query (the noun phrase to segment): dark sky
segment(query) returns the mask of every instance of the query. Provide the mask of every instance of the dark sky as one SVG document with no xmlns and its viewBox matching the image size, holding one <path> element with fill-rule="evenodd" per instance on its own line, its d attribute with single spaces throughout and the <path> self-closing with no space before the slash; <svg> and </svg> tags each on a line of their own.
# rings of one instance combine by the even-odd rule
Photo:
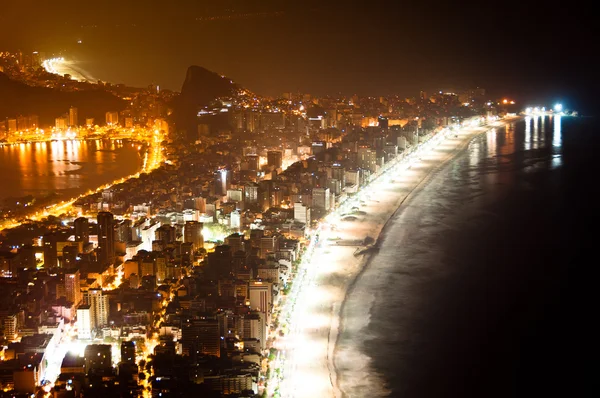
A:
<svg viewBox="0 0 600 398">
<path fill-rule="evenodd" d="M 495 2 L 415 1 L 348 1 L 196 0 L 145 1 L 1 0 L 0 25 L 0 48 L 44 51 L 49 54 L 63 50 L 67 57 L 77 59 L 95 78 L 142 87 L 152 82 L 179 91 L 188 65 L 196 64 L 226 75 L 260 94 L 275 95 L 285 91 L 298 91 L 318 94 L 353 93 L 373 95 L 399 94 L 414 95 L 419 89 L 454 88 L 480 86 L 499 96 L 510 95 L 523 99 L 552 98 L 579 103 L 591 96 L 592 67 L 598 58 L 593 39 L 595 30 L 590 9 L 573 3 L 499 1 Z"/>
</svg>

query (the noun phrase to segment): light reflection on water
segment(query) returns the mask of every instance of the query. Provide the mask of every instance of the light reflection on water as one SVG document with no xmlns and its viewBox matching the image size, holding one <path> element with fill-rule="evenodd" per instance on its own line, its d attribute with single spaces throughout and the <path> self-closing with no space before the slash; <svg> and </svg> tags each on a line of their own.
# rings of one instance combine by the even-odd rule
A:
<svg viewBox="0 0 600 398">
<path fill-rule="evenodd" d="M 553 149 L 552 168 L 556 168 L 562 166 L 562 156 L 561 152 L 562 144 L 562 133 L 561 129 L 562 119 L 560 115 L 554 117 L 553 124 L 554 129 L 553 130 L 553 134 L 552 143 Z"/>
<path fill-rule="evenodd" d="M 346 361 L 341 369 L 342 386 L 349 396 L 412 396 L 403 393 L 413 386 L 415 358 L 437 358 L 438 354 L 435 350 L 427 351 L 435 342 L 435 334 L 428 325 L 436 319 L 424 318 L 423 310 L 437 291 L 429 286 L 460 279 L 464 260 L 449 255 L 457 231 L 480 224 L 485 231 L 493 231 L 502 221 L 503 214 L 491 212 L 491 204 L 500 202 L 512 191 L 534 189 L 535 173 L 562 166 L 563 137 L 561 117 L 525 117 L 525 119 L 502 128 L 493 129 L 473 139 L 467 149 L 436 174 L 403 208 L 389 223 L 380 249 L 356 283 L 346 302 L 344 328 L 339 341 L 340 353 L 358 353 L 351 357 L 361 359 L 354 365 Z M 352 319 L 366 320 L 353 326 Z M 375 380 L 379 384 L 367 383 L 360 380 Z"/>
<path fill-rule="evenodd" d="M 142 161 L 136 146 L 126 143 L 105 142 L 100 140 L 96 141 L 66 141 L 24 143 L 13 145 L 0 146 L 0 175 L 2 175 L 2 184 L 0 184 L 0 198 L 44 195 L 51 192 L 56 192 L 66 198 L 82 193 L 114 180 L 137 172 L 141 167 Z"/>
</svg>

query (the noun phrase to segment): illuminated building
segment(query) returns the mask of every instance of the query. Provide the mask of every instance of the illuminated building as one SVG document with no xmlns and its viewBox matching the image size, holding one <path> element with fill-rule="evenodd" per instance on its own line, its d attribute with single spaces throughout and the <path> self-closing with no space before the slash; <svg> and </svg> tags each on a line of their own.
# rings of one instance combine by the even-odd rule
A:
<svg viewBox="0 0 600 398">
<path fill-rule="evenodd" d="M 184 354 L 187 353 L 190 357 L 195 358 L 200 355 L 212 355 L 220 358 L 220 351 L 221 347 L 220 342 L 219 324 L 217 320 L 211 319 L 190 319 L 183 323 L 182 330 L 182 336 L 181 340 Z"/>
<path fill-rule="evenodd" d="M 345 167 L 338 163 L 334 163 L 331 168 L 331 178 L 335 179 L 339 181 L 340 181 L 342 187 L 345 187 L 346 183 L 345 172 Z"/>
<path fill-rule="evenodd" d="M 78 305 L 82 297 L 81 293 L 80 278 L 80 274 L 79 270 L 73 270 L 73 271 L 65 273 L 65 277 L 64 281 L 65 287 L 65 295 L 68 301 L 72 303 L 76 306 Z"/>
<path fill-rule="evenodd" d="M 243 190 L 241 189 L 228 189 L 227 192 L 227 201 L 230 202 L 242 202 L 243 200 Z"/>
<path fill-rule="evenodd" d="M 69 110 L 69 127 L 77 127 L 78 125 L 78 112 L 77 108 L 73 107 L 72 106 Z"/>
<path fill-rule="evenodd" d="M 279 239 L 277 235 L 270 236 L 265 236 L 261 237 L 259 242 L 260 254 L 260 258 L 264 259 L 267 258 L 268 254 L 272 254 L 276 253 L 279 249 Z"/>
<path fill-rule="evenodd" d="M 271 310 L 273 297 L 272 290 L 272 282 L 254 280 L 249 282 L 248 292 L 251 310 L 260 312 L 265 318 L 267 325 L 270 323 Z"/>
<path fill-rule="evenodd" d="M 90 321 L 93 328 L 98 328 L 108 324 L 109 306 L 108 296 L 104 295 L 102 289 L 90 289 L 84 292 L 83 299 L 84 303 L 89 306 L 90 316 Z"/>
<path fill-rule="evenodd" d="M 294 221 L 297 222 L 308 225 L 310 225 L 310 208 L 307 206 L 299 202 L 295 202 L 297 203 L 294 203 Z"/>
<path fill-rule="evenodd" d="M 359 167 L 370 171 L 373 173 L 377 172 L 376 155 L 376 151 L 370 148 L 366 147 L 359 147 L 357 153 L 358 153 L 357 158 Z"/>
<path fill-rule="evenodd" d="M 261 350 L 266 349 L 267 330 L 266 317 L 260 310 L 243 315 L 239 316 L 236 320 L 236 328 L 241 339 L 255 339 L 259 340 Z"/>
<path fill-rule="evenodd" d="M 91 315 L 90 305 L 82 304 L 77 309 L 77 325 L 78 339 L 83 339 L 87 340 L 92 338 L 92 331 L 93 327 Z"/>
<path fill-rule="evenodd" d="M 281 151 L 268 151 L 267 154 L 267 161 L 268 165 L 272 167 L 279 168 L 282 166 L 282 160 L 283 156 Z"/>
<path fill-rule="evenodd" d="M 225 169 L 221 169 L 214 172 L 214 187 L 215 195 L 220 196 L 226 196 L 227 192 L 231 185 L 232 171 Z"/>
<path fill-rule="evenodd" d="M 176 228 L 170 225 L 161 225 L 155 232 L 155 239 L 164 242 L 164 244 L 169 244 L 175 242 L 176 238 Z"/>
<path fill-rule="evenodd" d="M 342 188 L 341 181 L 333 178 L 329 179 L 327 179 L 327 186 L 329 189 L 331 194 L 334 195 L 340 195 L 342 191 Z"/>
<path fill-rule="evenodd" d="M 245 247 L 244 234 L 234 233 L 225 238 L 225 244 L 230 246 L 231 250 L 231 253 L 235 254 L 236 252 L 241 251 L 245 251 Z"/>
<path fill-rule="evenodd" d="M 202 236 L 203 223 L 195 221 L 187 221 L 184 226 L 184 243 L 191 243 L 194 251 L 198 250 L 204 247 L 203 234 Z"/>
<path fill-rule="evenodd" d="M 9 133 L 13 133 L 18 131 L 17 123 L 17 119 L 8 119 L 8 131 Z"/>
<path fill-rule="evenodd" d="M 115 258 L 114 231 L 114 218 L 112 213 L 108 212 L 99 212 L 97 216 L 98 232 L 98 261 L 103 265 L 114 264 Z"/>
<path fill-rule="evenodd" d="M 12 340 L 16 336 L 18 323 L 18 319 L 16 314 L 8 314 L 10 313 L 3 314 L 0 311 L 0 325 L 2 328 L 4 336 L 9 340 Z"/>
<path fill-rule="evenodd" d="M 255 154 L 250 154 L 252 155 L 246 155 L 245 158 L 246 163 L 247 161 L 248 166 L 248 170 L 253 171 L 257 171 L 260 169 L 259 162 L 259 156 Z"/>
<path fill-rule="evenodd" d="M 156 236 L 156 232 L 161 225 L 161 223 L 157 221 L 153 221 L 150 225 L 147 225 L 141 228 L 140 235 L 140 239 L 142 243 L 142 249 L 148 251 L 152 251 L 152 242 Z"/>
<path fill-rule="evenodd" d="M 57 117 L 59 118 L 55 118 L 55 128 L 59 130 L 63 130 L 67 128 L 68 121 L 66 117 Z"/>
<path fill-rule="evenodd" d="M 118 125 L 119 121 L 119 116 L 118 112 L 106 112 L 105 116 L 106 120 L 106 124 L 110 126 L 114 125 Z"/>
<path fill-rule="evenodd" d="M 241 216 L 239 211 L 235 210 L 230 213 L 230 228 L 235 229 L 239 229 L 241 225 Z"/>
<path fill-rule="evenodd" d="M 135 363 L 136 357 L 136 347 L 134 342 L 132 341 L 125 341 L 121 343 L 121 362 L 124 363 Z"/>
<path fill-rule="evenodd" d="M 312 188 L 312 200 L 313 208 L 326 211 L 330 210 L 330 192 L 329 188 Z"/>
<path fill-rule="evenodd" d="M 72 268 L 76 266 L 77 261 L 82 250 L 80 250 L 80 245 L 76 244 L 77 245 L 68 244 L 62 248 L 62 254 L 60 258 L 60 267 L 65 268 Z"/>
<path fill-rule="evenodd" d="M 244 184 L 244 202 L 246 206 L 258 203 L 258 191 L 259 187 L 258 184 L 251 182 Z"/>
<path fill-rule="evenodd" d="M 89 241 L 89 220 L 84 217 L 80 217 L 75 219 L 74 223 L 75 235 L 75 241 L 82 242 L 86 245 Z"/>
<path fill-rule="evenodd" d="M 88 374 L 97 372 L 102 373 L 108 370 L 112 369 L 112 360 L 111 345 L 105 344 L 91 344 L 86 346 L 84 353 L 86 371 Z"/>
<path fill-rule="evenodd" d="M 314 142 L 313 142 L 311 147 L 311 151 L 313 155 L 316 155 L 323 152 L 327 149 L 327 145 L 325 142 L 321 141 L 316 141 Z"/>
</svg>

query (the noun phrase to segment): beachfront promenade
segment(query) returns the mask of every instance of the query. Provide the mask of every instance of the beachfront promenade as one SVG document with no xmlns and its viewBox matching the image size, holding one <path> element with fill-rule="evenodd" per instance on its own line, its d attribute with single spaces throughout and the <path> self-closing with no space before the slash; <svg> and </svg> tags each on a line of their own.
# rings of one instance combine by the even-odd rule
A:
<svg viewBox="0 0 600 398">
<path fill-rule="evenodd" d="M 516 119 L 494 121 L 484 125 L 469 125 L 453 131 L 448 129 L 441 131 L 398 161 L 392 163 L 356 195 L 350 198 L 330 214 L 314 231 L 290 293 L 281 307 L 280 322 L 286 322 L 288 331 L 286 335 L 277 338 L 273 346 L 279 350 L 277 358 L 271 365 L 272 369 L 279 369 L 279 375 L 272 371 L 268 389 L 270 395 L 286 397 L 342 397 L 344 385 L 351 386 L 353 380 L 339 380 L 347 361 L 352 361 L 355 369 L 358 361 L 364 361 L 364 366 L 368 366 L 368 357 L 357 353 L 336 352 L 337 338 L 345 323 L 354 322 L 353 326 L 365 327 L 368 323 L 368 307 L 361 319 L 344 319 L 340 317 L 346 294 L 372 254 L 357 255 L 357 243 L 368 237 L 375 239 L 379 237 L 387 222 L 414 190 L 425 184 L 430 174 L 441 167 L 467 146 L 471 139 L 476 135 Z M 365 296 L 365 304 L 371 300 Z"/>
</svg>

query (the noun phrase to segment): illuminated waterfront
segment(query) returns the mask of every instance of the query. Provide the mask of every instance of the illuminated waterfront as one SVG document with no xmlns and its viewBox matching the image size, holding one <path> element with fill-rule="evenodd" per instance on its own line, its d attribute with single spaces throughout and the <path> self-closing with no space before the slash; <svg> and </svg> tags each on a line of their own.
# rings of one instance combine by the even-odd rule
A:
<svg viewBox="0 0 600 398">
<path fill-rule="evenodd" d="M 87 161 L 97 165 L 97 169 L 105 172 L 101 178 L 93 179 L 90 175 L 84 176 L 93 183 L 76 185 L 75 189 L 72 185 L 78 181 L 68 179 L 75 173 L 67 173 L 66 169 L 62 175 L 66 176 L 65 188 L 52 204 L 46 206 L 42 209 L 33 205 L 32 211 L 26 214 L 26 218 L 37 220 L 50 215 L 56 215 L 70 212 L 73 203 L 78 199 L 85 196 L 105 189 L 115 184 L 122 183 L 131 178 L 136 178 L 143 172 L 149 172 L 159 167 L 165 161 L 162 146 L 163 136 L 158 130 L 147 137 L 148 149 L 143 155 L 139 152 L 143 147 L 138 143 L 129 143 L 124 146 L 122 140 L 106 141 L 99 140 L 85 141 L 56 141 L 3 146 L 2 149 L 26 148 L 33 145 L 44 149 L 44 145 L 57 146 L 59 154 L 65 151 L 60 149 L 66 147 L 68 152 L 70 147 L 85 144 L 86 147 L 90 142 L 97 144 L 107 142 L 107 148 L 100 147 L 94 152 L 96 161 L 92 161 L 90 156 Z M 125 150 L 128 145 L 131 152 L 126 152 L 124 157 L 131 163 L 135 159 L 136 168 L 131 168 L 121 165 L 117 150 Z M 21 224 L 23 217 L 8 219 L 0 223 L 0 230 L 15 227 Z M 114 154 L 107 159 L 102 158 L 104 152 Z M 73 161 L 62 159 L 64 164 L 78 164 Z M 10 173 L 10 161 L 6 165 L 6 173 Z M 46 156 L 46 163 L 50 158 L 58 163 L 60 161 Z M 39 162 L 44 163 L 43 155 Z M 71 150 L 71 154 L 75 154 L 76 150 Z M 52 172 L 52 176 L 56 177 L 56 173 Z M 14 157 L 20 159 L 19 154 Z"/>
<path fill-rule="evenodd" d="M 31 196 L 42 196 L 56 191 L 60 200 L 72 197 L 109 182 L 137 172 L 141 168 L 143 160 L 139 153 L 138 143 L 126 143 L 122 141 L 102 140 L 58 141 L 15 144 L 0 147 L 0 172 L 3 176 L 3 182 L 0 186 L 0 198 Z"/>
</svg>

